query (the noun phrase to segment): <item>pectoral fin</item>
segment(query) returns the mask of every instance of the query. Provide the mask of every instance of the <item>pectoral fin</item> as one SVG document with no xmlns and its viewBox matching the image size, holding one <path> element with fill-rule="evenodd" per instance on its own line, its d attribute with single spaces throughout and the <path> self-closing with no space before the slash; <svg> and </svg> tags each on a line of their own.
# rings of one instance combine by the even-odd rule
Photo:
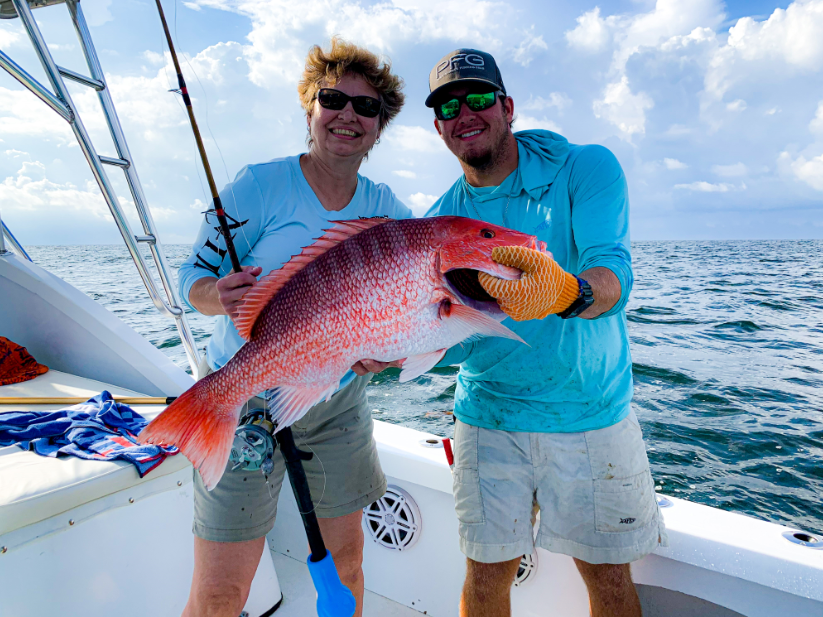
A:
<svg viewBox="0 0 823 617">
<path fill-rule="evenodd" d="M 404 361 L 402 370 L 399 376 L 399 382 L 404 383 L 416 378 L 425 373 L 435 366 L 443 357 L 446 352 L 445 348 L 436 351 L 409 357 Z"/>
<path fill-rule="evenodd" d="M 301 418 L 315 405 L 323 401 L 328 401 L 337 390 L 339 386 L 339 381 L 332 384 L 322 384 L 312 387 L 282 386 L 277 388 L 274 395 L 269 401 L 269 409 L 278 431 L 289 426 Z"/>
<path fill-rule="evenodd" d="M 485 336 L 490 336 L 506 338 L 525 343 L 525 341 L 514 332 L 490 316 L 480 311 L 464 305 L 452 303 L 441 308 L 441 318 L 450 330 L 460 342 Z"/>
</svg>

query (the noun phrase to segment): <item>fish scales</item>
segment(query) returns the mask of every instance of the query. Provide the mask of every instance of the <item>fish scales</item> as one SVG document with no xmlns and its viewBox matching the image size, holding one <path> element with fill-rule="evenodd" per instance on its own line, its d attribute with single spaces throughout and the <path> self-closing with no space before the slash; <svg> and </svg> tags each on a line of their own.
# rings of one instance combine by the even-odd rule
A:
<svg viewBox="0 0 823 617">
<path fill-rule="evenodd" d="M 360 233 L 329 251 L 324 257 L 309 264 L 295 276 L 265 308 L 253 330 L 253 340 L 234 357 L 247 372 L 240 377 L 247 385 L 242 395 L 253 395 L 269 387 L 267 376 L 276 373 L 282 385 L 297 385 L 331 378 L 364 357 L 387 361 L 397 359 L 396 353 L 420 350 L 430 341 L 421 340 L 409 349 L 404 346 L 410 338 L 420 339 L 417 327 L 435 338 L 437 330 L 425 308 L 436 293 L 435 254 L 431 252 L 431 226 L 428 219 L 421 219 L 414 226 L 386 223 Z M 273 353 L 260 354 L 259 345 L 271 349 Z M 334 345 L 325 344 L 331 334 Z M 389 290 L 384 283 L 394 281 Z M 316 354 L 322 347 L 324 354 Z"/>
</svg>

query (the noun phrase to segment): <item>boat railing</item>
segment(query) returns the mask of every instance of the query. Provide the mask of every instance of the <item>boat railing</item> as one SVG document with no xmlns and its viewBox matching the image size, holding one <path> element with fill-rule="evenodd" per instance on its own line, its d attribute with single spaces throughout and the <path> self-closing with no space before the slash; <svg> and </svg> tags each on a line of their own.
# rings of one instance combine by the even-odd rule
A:
<svg viewBox="0 0 823 617">
<path fill-rule="evenodd" d="M 130 152 L 118 117 L 81 8 L 77 0 L 0 0 L 0 18 L 19 17 L 29 37 L 51 85 L 51 90 L 40 83 L 0 49 L 0 65 L 19 82 L 68 122 L 88 163 L 152 302 L 162 315 L 174 319 L 193 374 L 197 377 L 198 353 L 163 250 Z M 87 77 L 56 64 L 30 9 L 61 3 L 66 4 L 82 48 L 91 76 Z M 70 96 L 64 77 L 96 90 L 116 151 L 116 157 L 102 156 L 98 154 Z M 104 166 L 112 166 L 123 170 L 143 231 L 140 236 L 133 232 L 105 170 Z M 140 248 L 141 243 L 147 245 L 155 266 L 160 285 L 158 285 Z"/>
<path fill-rule="evenodd" d="M 2 217 L 0 212 L 0 256 L 1 256 L 10 252 L 6 247 L 6 241 L 7 239 L 14 252 L 15 252 L 29 261 L 32 261 L 28 254 L 12 233 L 6 224 L 2 221 Z"/>
</svg>

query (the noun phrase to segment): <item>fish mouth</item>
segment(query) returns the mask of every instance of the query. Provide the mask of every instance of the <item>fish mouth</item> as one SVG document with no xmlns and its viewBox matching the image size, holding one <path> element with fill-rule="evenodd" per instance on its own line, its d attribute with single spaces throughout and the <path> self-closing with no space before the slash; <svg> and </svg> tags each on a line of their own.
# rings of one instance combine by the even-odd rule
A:
<svg viewBox="0 0 823 617">
<path fill-rule="evenodd" d="M 505 318 L 505 315 L 498 305 L 497 300 L 486 291 L 479 282 L 479 274 L 482 270 L 468 269 L 454 269 L 445 273 L 444 277 L 447 286 L 462 304 L 496 317 Z M 510 280 L 518 279 L 521 271 L 514 268 L 502 267 L 506 269 L 502 271 L 497 267 L 493 275 Z"/>
</svg>

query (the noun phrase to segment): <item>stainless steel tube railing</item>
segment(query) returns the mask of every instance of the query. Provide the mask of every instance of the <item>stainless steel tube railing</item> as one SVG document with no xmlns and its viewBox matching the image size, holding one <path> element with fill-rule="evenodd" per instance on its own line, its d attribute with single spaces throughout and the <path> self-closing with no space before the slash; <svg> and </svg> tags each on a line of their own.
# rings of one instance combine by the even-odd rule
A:
<svg viewBox="0 0 823 617">
<path fill-rule="evenodd" d="M 65 0 L 91 74 L 91 79 L 57 66 L 33 17 L 27 0 L 11 0 L 32 43 L 53 89 L 54 95 L 16 64 L 4 53 L 0 52 L 0 65 L 22 84 L 68 121 L 94 176 L 153 304 L 164 315 L 174 319 L 193 374 L 197 377 L 198 356 L 194 339 L 183 310 L 162 248 L 157 240 L 157 232 L 146 201 L 140 181 L 110 95 L 81 9 L 76 0 Z M 78 114 L 62 76 L 96 89 L 119 158 L 99 156 Z M 123 168 L 144 233 L 138 237 L 133 233 L 104 168 L 104 163 Z M 140 242 L 148 244 L 166 299 L 162 297 L 139 247 Z"/>
<path fill-rule="evenodd" d="M 5 224 L 3 223 L 1 213 L 0 216 L 0 255 L 8 254 L 5 244 Z"/>
<path fill-rule="evenodd" d="M 8 254 L 14 252 L 31 262 L 31 258 L 22 246 L 17 240 L 0 216 L 0 255 Z M 11 248 L 12 246 L 13 251 L 8 250 L 5 243 L 7 239 Z"/>
</svg>

